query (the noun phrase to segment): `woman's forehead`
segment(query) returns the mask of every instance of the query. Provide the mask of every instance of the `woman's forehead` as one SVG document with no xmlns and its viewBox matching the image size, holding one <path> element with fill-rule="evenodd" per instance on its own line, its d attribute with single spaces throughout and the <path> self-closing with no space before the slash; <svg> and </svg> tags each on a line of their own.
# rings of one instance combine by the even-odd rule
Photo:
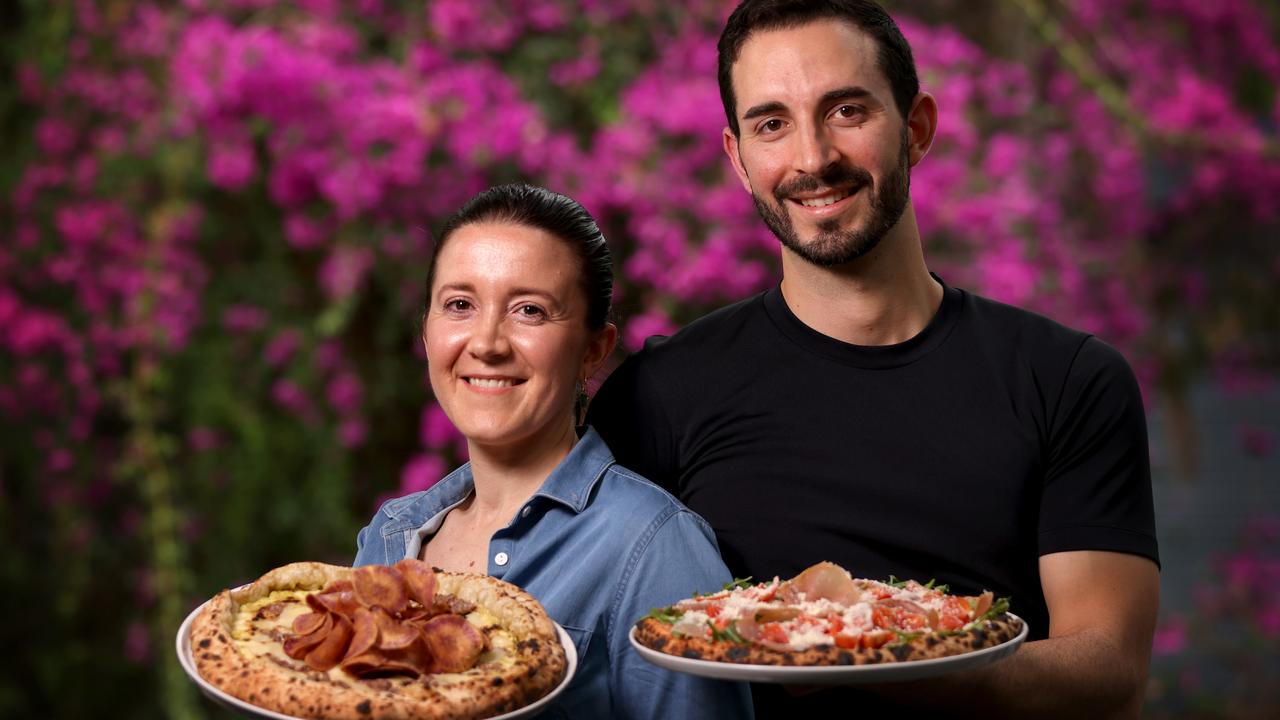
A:
<svg viewBox="0 0 1280 720">
<path fill-rule="evenodd" d="M 564 280 L 572 282 L 578 269 L 574 256 L 567 243 L 550 232 L 522 224 L 486 222 L 465 225 L 454 232 L 441 250 L 437 258 L 436 277 L 437 286 L 447 281 L 446 276 L 462 275 L 483 277 L 492 280 L 539 279 L 541 284 L 557 285 Z"/>
</svg>

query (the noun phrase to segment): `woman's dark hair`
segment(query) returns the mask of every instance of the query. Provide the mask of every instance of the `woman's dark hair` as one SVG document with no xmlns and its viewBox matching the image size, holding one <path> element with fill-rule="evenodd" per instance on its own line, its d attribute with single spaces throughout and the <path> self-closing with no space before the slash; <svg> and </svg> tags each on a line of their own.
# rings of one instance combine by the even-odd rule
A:
<svg viewBox="0 0 1280 720">
<path fill-rule="evenodd" d="M 611 254 L 603 235 L 594 219 L 580 203 L 566 196 L 543 188 L 520 183 L 491 187 L 473 197 L 446 220 L 433 249 L 426 281 L 429 307 L 437 260 L 443 247 L 454 232 L 465 226 L 480 223 L 511 223 L 545 231 L 566 243 L 580 261 L 579 280 L 588 300 L 587 327 L 593 330 L 603 328 L 609 319 L 612 295 L 613 275 Z"/>
<path fill-rule="evenodd" d="M 741 135 L 736 114 L 736 98 L 732 84 L 731 69 L 738 59 L 743 45 L 754 32 L 795 28 L 818 20 L 838 20 L 847 22 L 871 36 L 878 46 L 878 65 L 889 81 L 897 108 L 905 120 L 919 88 L 919 81 L 911 49 L 895 22 L 880 5 L 871 0 L 743 0 L 729 17 L 718 42 L 718 79 L 720 92 L 729 127 L 735 136 Z"/>
</svg>

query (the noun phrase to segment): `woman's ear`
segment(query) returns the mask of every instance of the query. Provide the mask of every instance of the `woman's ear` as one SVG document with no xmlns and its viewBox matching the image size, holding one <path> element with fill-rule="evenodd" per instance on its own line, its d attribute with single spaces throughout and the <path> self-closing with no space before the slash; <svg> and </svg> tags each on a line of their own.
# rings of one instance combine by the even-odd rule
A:
<svg viewBox="0 0 1280 720">
<path fill-rule="evenodd" d="M 589 339 L 582 365 L 582 377 L 590 378 L 601 368 L 615 347 L 618 333 L 617 326 L 612 323 L 606 323 L 604 327 L 593 333 Z"/>
</svg>

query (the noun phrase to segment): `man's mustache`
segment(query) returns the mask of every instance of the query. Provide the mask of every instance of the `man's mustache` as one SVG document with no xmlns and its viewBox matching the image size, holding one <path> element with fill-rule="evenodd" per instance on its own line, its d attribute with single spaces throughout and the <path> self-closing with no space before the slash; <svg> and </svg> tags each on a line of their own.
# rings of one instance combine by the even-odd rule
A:
<svg viewBox="0 0 1280 720">
<path fill-rule="evenodd" d="M 835 165 L 819 175 L 801 175 L 776 187 L 773 194 L 779 202 L 797 194 L 817 191 L 826 188 L 846 187 L 854 189 L 874 184 L 870 173 L 863 168 L 849 165 Z"/>
</svg>

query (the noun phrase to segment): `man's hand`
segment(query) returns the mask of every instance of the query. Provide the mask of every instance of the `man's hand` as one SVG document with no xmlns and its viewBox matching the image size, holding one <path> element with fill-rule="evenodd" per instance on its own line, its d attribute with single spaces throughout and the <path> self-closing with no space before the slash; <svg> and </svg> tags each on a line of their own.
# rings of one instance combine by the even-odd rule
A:
<svg viewBox="0 0 1280 720">
<path fill-rule="evenodd" d="M 1096 551 L 1054 553 L 1040 558 L 1041 581 L 1050 617 L 1049 638 L 1025 644 L 1013 657 L 985 668 L 929 680 L 880 686 L 875 691 L 888 699 L 908 705 L 935 707 L 968 716 L 1001 717 L 1138 718 L 1143 703 L 1159 598 L 1158 570 L 1152 561 L 1136 555 Z"/>
</svg>

